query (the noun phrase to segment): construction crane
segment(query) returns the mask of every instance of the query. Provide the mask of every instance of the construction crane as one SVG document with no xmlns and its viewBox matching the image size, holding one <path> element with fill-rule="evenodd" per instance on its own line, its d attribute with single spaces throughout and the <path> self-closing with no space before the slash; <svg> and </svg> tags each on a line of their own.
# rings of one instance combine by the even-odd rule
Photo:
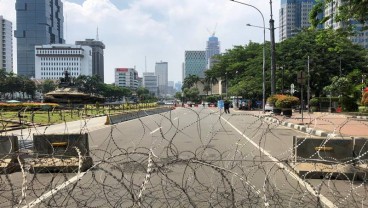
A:
<svg viewBox="0 0 368 208">
<path fill-rule="evenodd" d="M 213 31 L 212 32 L 207 28 L 208 33 L 213 37 L 214 37 L 216 33 L 217 23 L 216 24 Z"/>
</svg>

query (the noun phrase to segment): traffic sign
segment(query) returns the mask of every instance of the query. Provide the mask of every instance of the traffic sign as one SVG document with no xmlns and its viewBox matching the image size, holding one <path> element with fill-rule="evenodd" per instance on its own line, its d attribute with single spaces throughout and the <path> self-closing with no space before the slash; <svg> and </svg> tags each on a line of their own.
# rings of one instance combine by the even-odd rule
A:
<svg viewBox="0 0 368 208">
<path fill-rule="evenodd" d="M 305 84 L 306 76 L 304 71 L 299 71 L 297 74 L 297 82 L 302 85 L 304 85 Z"/>
</svg>

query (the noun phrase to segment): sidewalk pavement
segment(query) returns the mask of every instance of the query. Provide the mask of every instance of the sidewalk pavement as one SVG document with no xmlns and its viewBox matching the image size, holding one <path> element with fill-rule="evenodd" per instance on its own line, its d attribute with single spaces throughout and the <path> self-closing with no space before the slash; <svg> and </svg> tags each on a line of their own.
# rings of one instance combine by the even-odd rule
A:
<svg viewBox="0 0 368 208">
<path fill-rule="evenodd" d="M 339 113 L 303 113 L 303 117 L 300 113 L 293 112 L 293 114 L 290 118 L 285 116 L 269 114 L 269 117 L 266 117 L 266 121 L 277 123 L 281 125 L 301 131 L 315 136 L 328 137 L 326 136 L 345 137 L 364 137 L 368 138 L 368 118 L 359 116 L 351 116 Z"/>
</svg>

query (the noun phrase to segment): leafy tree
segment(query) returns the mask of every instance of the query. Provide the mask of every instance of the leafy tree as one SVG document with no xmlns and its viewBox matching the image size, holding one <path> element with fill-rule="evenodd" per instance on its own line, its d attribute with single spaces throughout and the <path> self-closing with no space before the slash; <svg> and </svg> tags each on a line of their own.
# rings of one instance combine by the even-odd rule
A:
<svg viewBox="0 0 368 208">
<path fill-rule="evenodd" d="M 249 96 L 254 98 L 257 97 L 259 98 L 262 97 L 262 86 L 263 80 L 262 76 L 263 56 L 263 45 L 256 43 L 251 42 L 245 46 L 236 46 L 232 49 L 227 50 L 224 54 L 216 56 L 218 61 L 210 70 L 205 72 L 206 80 L 211 80 L 220 78 L 222 79 L 226 78 L 229 85 L 228 89 L 231 94 L 237 95 L 241 95 L 247 97 Z"/>
<path fill-rule="evenodd" d="M 4 94 L 5 92 L 6 94 L 6 83 L 5 81 L 8 75 L 8 74 L 5 69 L 0 69 L 0 92 L 1 98 Z"/>
<path fill-rule="evenodd" d="M 24 80 L 23 87 L 24 87 L 22 91 L 28 95 L 31 96 L 32 100 L 34 98 L 36 90 L 36 86 L 35 82 L 29 79 L 25 79 L 27 80 Z M 24 95 L 23 96 L 24 98 Z"/>
<path fill-rule="evenodd" d="M 100 94 L 102 93 L 100 89 L 102 88 L 103 83 L 100 78 L 96 75 L 89 76 L 83 75 L 81 75 L 74 79 L 74 85 L 82 92 L 92 94 Z"/>
<path fill-rule="evenodd" d="M 176 92 L 174 96 L 177 100 L 182 100 L 182 93 L 180 92 Z"/>
<path fill-rule="evenodd" d="M 11 94 L 11 98 L 14 99 L 14 93 L 17 92 L 21 92 L 22 90 L 22 81 L 20 77 L 18 77 L 13 73 L 9 73 L 8 77 L 5 80 L 4 84 L 5 88 L 5 92 Z"/>
<path fill-rule="evenodd" d="M 42 92 L 43 94 L 44 92 L 44 94 L 52 91 L 56 89 L 56 85 L 55 85 L 54 81 L 50 80 L 45 80 L 40 87 Z"/>
<path fill-rule="evenodd" d="M 0 81 L 4 79 L 8 76 L 8 74 L 5 69 L 0 69 Z"/>
<path fill-rule="evenodd" d="M 367 53 L 364 49 L 357 45 L 355 45 L 343 35 L 337 31 L 329 29 L 327 30 L 306 30 L 293 37 L 286 40 L 278 44 L 277 51 L 278 62 L 284 69 L 284 77 L 282 77 L 279 69 L 277 76 L 279 80 L 278 83 L 280 89 L 280 80 L 284 78 L 285 86 L 289 86 L 293 83 L 296 84 L 295 82 L 297 72 L 303 70 L 306 72 L 308 55 L 310 59 L 310 82 L 311 92 L 318 96 L 319 96 L 322 91 L 324 86 L 331 84 L 331 78 L 335 76 L 340 76 L 340 74 L 347 74 L 356 69 L 367 72 L 367 61 L 366 59 Z"/>
<path fill-rule="evenodd" d="M 205 76 L 204 83 L 206 88 L 203 90 L 207 90 L 207 94 L 208 96 L 208 91 L 210 91 L 212 96 L 213 89 L 213 85 L 214 85 L 218 83 L 218 79 L 217 78 L 214 74 L 214 71 L 212 70 L 208 70 L 206 71 L 205 72 Z M 208 90 L 206 86 L 209 86 L 209 90 Z"/>
<path fill-rule="evenodd" d="M 189 88 L 193 87 L 195 84 L 197 88 L 197 82 L 201 80 L 200 79 L 197 75 L 190 75 L 188 76 L 184 79 L 182 89 Z"/>
<path fill-rule="evenodd" d="M 319 97 L 323 92 L 323 88 L 332 83 L 331 77 L 349 75 L 355 70 L 359 71 L 352 74 L 353 79 L 348 78 L 351 83 L 355 83 L 355 89 L 360 82 L 356 82 L 362 73 L 368 73 L 367 51 L 357 45 L 354 45 L 343 33 L 329 29 L 327 30 L 314 30 L 311 29 L 303 31 L 297 35 L 282 42 L 277 44 L 277 62 L 281 70 L 277 70 L 276 75 L 277 90 L 281 91 L 282 86 L 289 86 L 293 83 L 297 86 L 296 79 L 297 73 L 302 70 L 307 71 L 307 61 L 309 55 L 310 61 L 310 80 L 311 94 Z M 208 82 L 214 78 L 218 79 L 226 77 L 229 83 L 229 93 L 235 95 L 240 95 L 247 98 L 262 98 L 262 88 L 263 78 L 262 74 L 263 52 L 263 45 L 251 42 L 244 46 L 236 46 L 222 54 L 217 56 L 217 63 L 209 70 L 205 72 L 206 77 L 204 81 Z M 270 76 L 270 71 L 266 70 L 265 74 L 266 78 L 266 93 L 270 93 L 270 86 L 269 82 Z M 266 59 L 266 69 L 269 69 L 269 59 Z M 269 43 L 266 43 L 266 48 L 268 48 Z"/>
<path fill-rule="evenodd" d="M 191 89 L 185 88 L 184 91 L 184 96 L 189 100 L 195 102 L 199 102 L 199 92 L 198 88 L 189 88 Z"/>
<path fill-rule="evenodd" d="M 339 5 L 337 14 L 332 14 L 323 18 L 324 19 L 319 19 L 319 15 L 318 14 L 323 12 L 325 7 L 335 1 L 336 0 L 318 0 L 317 3 L 312 10 L 310 14 L 310 21 L 313 27 L 315 27 L 319 24 L 322 24 L 333 17 L 331 16 L 333 15 L 334 20 L 339 22 L 340 21 L 349 24 L 351 19 L 356 20 L 362 23 L 368 21 L 368 1 L 364 0 L 340 0 L 343 2 Z"/>
<path fill-rule="evenodd" d="M 221 97 L 215 96 L 207 96 L 206 99 L 207 102 L 212 103 L 216 103 L 220 98 Z"/>
<path fill-rule="evenodd" d="M 141 101 L 143 101 L 149 99 L 151 97 L 150 94 L 149 90 L 143 87 L 139 87 L 136 91 L 137 95 Z"/>
<path fill-rule="evenodd" d="M 124 98 L 122 97 L 127 97 L 132 95 L 132 93 L 130 89 L 122 87 L 117 86 L 113 84 L 102 84 L 101 87 L 101 93 L 104 97 L 109 99 L 110 100 L 120 100 Z"/>
<path fill-rule="evenodd" d="M 358 108 L 357 103 L 357 99 L 354 99 L 353 95 L 354 87 L 353 83 L 346 77 L 336 77 L 338 76 L 331 78 L 332 82 L 331 85 L 324 87 L 324 90 L 332 92 L 332 94 L 338 95 L 340 98 L 339 97 L 339 102 L 342 107 L 344 111 L 356 111 Z"/>
<path fill-rule="evenodd" d="M 204 85 L 203 92 L 207 92 L 206 93 L 208 97 L 209 90 L 210 92 L 211 90 L 212 89 L 210 84 L 205 82 L 204 81 Z"/>
</svg>

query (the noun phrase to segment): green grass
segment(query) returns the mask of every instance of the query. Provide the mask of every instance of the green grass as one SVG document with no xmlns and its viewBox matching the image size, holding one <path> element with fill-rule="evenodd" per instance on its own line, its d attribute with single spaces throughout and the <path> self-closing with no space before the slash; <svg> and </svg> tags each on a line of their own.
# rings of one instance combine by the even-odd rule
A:
<svg viewBox="0 0 368 208">
<path fill-rule="evenodd" d="M 92 107 L 88 109 L 78 109 L 58 110 L 54 110 L 49 112 L 45 111 L 21 111 L 21 118 L 18 118 L 18 111 L 4 111 L 0 110 L 0 130 L 4 130 L 6 127 L 15 126 L 19 126 L 20 119 L 22 123 L 25 124 L 47 125 L 61 123 L 83 119 L 87 117 L 94 117 L 100 115 L 115 114 L 134 111 L 139 109 L 133 108 L 123 108 L 125 109 L 117 108 L 98 108 Z M 141 108 L 139 110 L 145 109 L 149 109 L 148 108 Z"/>
</svg>

